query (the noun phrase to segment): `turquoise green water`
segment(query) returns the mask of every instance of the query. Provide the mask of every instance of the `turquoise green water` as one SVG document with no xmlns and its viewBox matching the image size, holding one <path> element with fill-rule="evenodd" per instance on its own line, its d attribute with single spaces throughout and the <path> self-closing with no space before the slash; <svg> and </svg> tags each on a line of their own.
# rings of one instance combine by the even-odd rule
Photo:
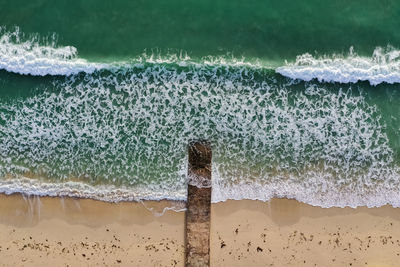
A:
<svg viewBox="0 0 400 267">
<path fill-rule="evenodd" d="M 400 5 L 396 2 L 337 1 L 326 3 L 318 1 L 226 1 L 217 3 L 206 1 L 118 1 L 110 2 L 88 1 L 19 1 L 11 3 L 0 2 L 0 135 L 0 192 L 8 193 L 19 192 L 40 195 L 89 197 L 109 201 L 148 199 L 186 199 L 187 143 L 194 139 L 209 139 L 213 149 L 213 202 L 229 199 L 256 199 L 267 200 L 273 197 L 288 197 L 319 206 L 378 206 L 386 204 L 400 207 L 400 49 Z"/>
<path fill-rule="evenodd" d="M 246 1 L 179 1 L 175 0 L 169 1 L 128 1 L 120 0 L 112 1 L 34 1 L 18 0 L 16 1 L 1 1 L 0 6 L 0 26 L 20 26 L 25 33 L 38 33 L 42 36 L 57 33 L 60 44 L 76 46 L 81 57 L 95 59 L 124 59 L 137 56 L 146 49 L 174 49 L 186 51 L 195 57 L 232 53 L 237 57 L 245 56 L 247 58 L 281 62 L 285 59 L 291 60 L 300 54 L 317 51 L 318 53 L 347 52 L 350 46 L 354 46 L 359 53 L 370 55 L 375 47 L 389 44 L 400 48 L 400 3 L 396 1 L 320 1 L 316 0 L 300 1 L 260 1 L 256 0 Z"/>
</svg>

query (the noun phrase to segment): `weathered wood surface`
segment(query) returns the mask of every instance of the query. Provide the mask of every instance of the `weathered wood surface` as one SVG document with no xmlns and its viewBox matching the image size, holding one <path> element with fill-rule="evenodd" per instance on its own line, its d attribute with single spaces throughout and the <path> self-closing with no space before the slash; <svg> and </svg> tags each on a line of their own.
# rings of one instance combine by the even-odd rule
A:
<svg viewBox="0 0 400 267">
<path fill-rule="evenodd" d="M 188 177 L 188 193 L 186 217 L 186 266 L 191 266 L 195 267 L 200 266 L 210 266 L 210 220 L 211 198 L 211 161 L 212 155 L 210 143 L 203 141 L 199 141 L 190 143 L 188 149 L 189 154 Z"/>
</svg>

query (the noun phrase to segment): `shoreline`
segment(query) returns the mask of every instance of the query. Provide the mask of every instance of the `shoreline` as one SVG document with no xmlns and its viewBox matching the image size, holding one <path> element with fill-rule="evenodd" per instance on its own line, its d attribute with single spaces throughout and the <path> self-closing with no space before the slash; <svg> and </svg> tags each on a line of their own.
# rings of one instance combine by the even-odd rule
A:
<svg viewBox="0 0 400 267">
<path fill-rule="evenodd" d="M 113 203 L 87 199 L 48 197 L 27 197 L 20 194 L 7 195 L 0 193 L 0 244 L 1 266 L 28 266 L 46 264 L 54 266 L 98 265 L 119 266 L 184 266 L 184 222 L 185 212 L 177 212 L 170 210 L 173 206 L 182 208 L 183 202 L 171 201 L 153 201 Z M 232 200 L 211 204 L 211 215 L 210 256 L 211 266 L 389 266 L 395 266 L 400 259 L 400 209 L 386 205 L 378 208 L 326 208 L 316 207 L 289 199 L 273 199 L 267 202 L 252 200 Z"/>
<path fill-rule="evenodd" d="M 239 201 L 243 200 L 260 201 L 267 203 L 272 199 L 293 199 L 302 203 L 316 207 L 329 208 L 359 208 L 364 207 L 373 208 L 389 205 L 395 208 L 400 207 L 399 189 L 376 188 L 377 193 L 372 192 L 352 191 L 349 189 L 339 190 L 335 189 L 334 184 L 329 186 L 330 189 L 324 193 L 317 193 L 313 192 L 313 188 L 305 188 L 288 183 L 284 183 L 270 187 L 266 185 L 253 184 L 224 186 L 216 182 L 213 186 L 211 201 L 214 204 L 222 203 L 226 201 L 236 200 Z M 46 182 L 24 176 L 17 179 L 0 179 L 0 194 L 10 195 L 19 194 L 30 196 L 45 197 L 89 199 L 111 203 L 127 202 L 170 201 L 186 202 L 187 198 L 187 193 L 185 188 L 170 190 L 140 186 L 135 187 L 108 185 L 93 185 L 77 181 L 70 181 L 61 183 L 51 182 Z"/>
<path fill-rule="evenodd" d="M 17 179 L 8 179 L 0 180 L 0 194 L 10 195 L 15 194 L 19 194 L 31 196 L 44 197 L 72 198 L 89 199 L 111 203 L 126 202 L 153 201 L 186 201 L 186 192 L 183 188 L 182 190 L 173 192 L 165 190 L 160 190 L 158 191 L 143 187 L 138 187 L 132 188 L 124 186 L 118 187 L 114 185 L 92 185 L 78 181 L 71 181 L 60 183 L 46 181 L 46 182 L 24 176 Z"/>
</svg>

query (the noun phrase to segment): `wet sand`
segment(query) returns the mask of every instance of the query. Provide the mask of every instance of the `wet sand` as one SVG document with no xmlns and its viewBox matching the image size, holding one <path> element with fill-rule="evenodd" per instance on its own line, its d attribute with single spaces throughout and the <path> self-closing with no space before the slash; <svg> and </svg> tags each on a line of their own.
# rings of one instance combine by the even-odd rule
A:
<svg viewBox="0 0 400 267">
<path fill-rule="evenodd" d="M 154 216 L 163 212 L 165 207 L 182 207 L 183 203 L 166 201 L 138 203 L 126 202 L 117 204 L 85 199 L 35 197 L 27 198 L 18 194 L 9 196 L 0 195 L 0 266 L 184 266 L 184 212 L 166 211 L 163 216 Z M 325 209 L 311 206 L 287 199 L 274 199 L 266 203 L 258 201 L 229 201 L 212 205 L 211 214 L 211 266 L 397 266 L 400 261 L 400 210 L 388 206 L 377 208 L 333 208 Z"/>
</svg>

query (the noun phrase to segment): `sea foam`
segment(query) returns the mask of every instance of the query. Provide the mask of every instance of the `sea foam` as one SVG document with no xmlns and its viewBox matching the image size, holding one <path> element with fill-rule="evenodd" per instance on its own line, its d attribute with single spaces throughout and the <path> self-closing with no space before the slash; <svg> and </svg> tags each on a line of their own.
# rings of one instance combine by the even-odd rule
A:
<svg viewBox="0 0 400 267">
<path fill-rule="evenodd" d="M 49 75 L 69 75 L 76 74 L 80 72 L 92 73 L 96 70 L 106 67 L 106 64 L 91 63 L 86 60 L 77 57 L 77 49 L 72 46 L 68 46 L 58 47 L 55 41 L 55 37 L 45 45 L 40 44 L 38 36 L 32 36 L 29 38 L 24 38 L 24 34 L 20 32 L 18 27 L 11 31 L 0 28 L 0 68 L 10 72 L 28 75 L 42 76 Z"/>
<path fill-rule="evenodd" d="M 158 199 L 163 196 L 182 198 L 187 182 L 187 144 L 194 139 L 209 139 L 213 149 L 213 203 L 230 199 L 254 199 L 267 200 L 275 196 L 295 198 L 306 203 L 325 207 L 334 206 L 376 206 L 388 204 L 399 206 L 400 200 L 395 196 L 400 194 L 400 170 L 394 158 L 381 111 L 373 101 L 367 100 L 366 91 L 354 89 L 344 84 L 342 88 L 331 88 L 319 84 L 283 82 L 277 80 L 274 74 L 262 68 L 256 69 L 241 65 L 202 65 L 178 66 L 174 64 L 147 63 L 111 70 L 103 70 L 89 74 L 67 77 L 41 87 L 34 95 L 0 102 L 0 168 L 1 192 L 16 192 L 56 196 L 63 195 L 86 197 L 114 201 L 118 195 L 127 200 L 145 194 L 147 199 Z M 19 182 L 19 176 L 29 175 L 46 178 L 32 182 Z M 74 177 L 79 178 L 80 184 L 75 184 Z M 392 104 L 396 99 L 387 99 Z"/>
<path fill-rule="evenodd" d="M 275 70 L 280 74 L 293 79 L 298 79 L 308 81 L 315 79 L 321 82 L 355 83 L 359 81 L 368 81 L 372 85 L 377 85 L 381 83 L 400 83 L 400 51 L 390 47 L 385 48 L 377 47 L 374 51 L 371 57 L 358 56 L 351 47 L 349 55 L 337 55 L 318 57 L 306 53 L 297 57 L 295 63 L 287 63 L 285 66 L 279 67 Z"/>
<path fill-rule="evenodd" d="M 149 187 L 129 187 L 109 185 L 98 185 L 94 186 L 86 183 L 74 181 L 59 182 L 41 181 L 38 179 L 34 179 L 21 176 L 17 178 L 7 179 L 0 179 L 0 192 L 8 195 L 16 193 L 21 193 L 25 195 L 45 196 L 58 197 L 66 197 L 87 198 L 110 202 L 133 201 L 138 202 L 144 200 L 167 200 L 182 201 L 186 200 L 186 192 L 183 190 L 179 191 L 167 190 L 155 190 Z"/>
<path fill-rule="evenodd" d="M 398 185 L 400 170 L 397 168 L 383 171 L 389 175 L 379 182 L 369 186 L 362 184 L 363 176 L 353 177 L 355 181 L 344 186 L 340 181 L 335 180 L 328 174 L 323 171 L 313 171 L 305 172 L 300 175 L 291 175 L 289 176 L 279 175 L 270 181 L 262 180 L 258 182 L 249 182 L 249 179 L 234 183 L 226 183 L 225 179 L 219 176 L 217 170 L 213 170 L 212 201 L 214 203 L 226 201 L 231 199 L 236 200 L 249 199 L 253 200 L 268 201 L 274 198 L 286 198 L 293 199 L 311 205 L 325 208 L 336 207 L 349 207 L 354 208 L 362 206 L 370 207 L 378 207 L 386 205 L 390 205 L 394 207 L 400 207 L 399 189 L 390 182 L 397 181 L 394 183 Z"/>
</svg>

